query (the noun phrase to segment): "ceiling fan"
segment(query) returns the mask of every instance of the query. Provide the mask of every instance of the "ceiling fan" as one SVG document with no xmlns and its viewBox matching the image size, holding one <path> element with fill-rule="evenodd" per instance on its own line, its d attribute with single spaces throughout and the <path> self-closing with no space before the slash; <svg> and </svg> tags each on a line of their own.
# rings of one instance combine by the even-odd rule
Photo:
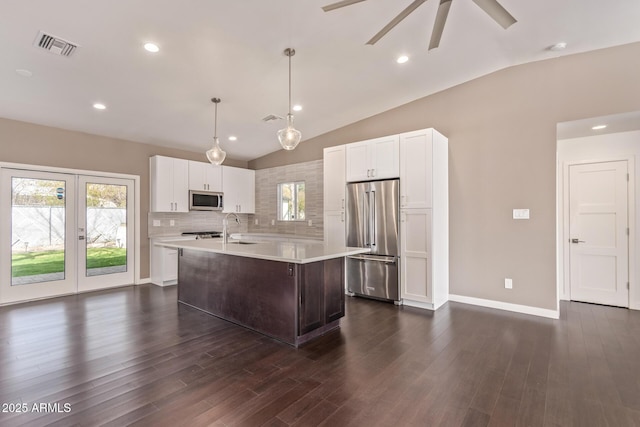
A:
<svg viewBox="0 0 640 427">
<path fill-rule="evenodd" d="M 474 3 L 505 29 L 517 22 L 515 18 L 495 0 L 473 0 Z M 440 0 L 440 1 L 429 45 L 429 49 L 438 48 L 444 28 L 451 4 L 453 0 Z M 377 42 L 404 19 L 427 0 L 415 0 L 369 40 L 366 44 L 374 45 Z M 323 7 L 322 9 L 327 12 L 357 3 L 361 2 L 366 0 L 342 0 Z"/>
</svg>

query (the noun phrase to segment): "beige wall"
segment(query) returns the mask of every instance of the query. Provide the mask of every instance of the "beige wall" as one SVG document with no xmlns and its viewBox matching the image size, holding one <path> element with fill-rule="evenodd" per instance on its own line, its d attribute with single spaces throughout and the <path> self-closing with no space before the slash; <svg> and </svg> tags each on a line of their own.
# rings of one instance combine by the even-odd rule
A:
<svg viewBox="0 0 640 427">
<path fill-rule="evenodd" d="M 201 161 L 207 161 L 204 154 L 155 146 L 54 128 L 0 118 L 0 162 L 7 162 L 86 170 L 139 175 L 141 191 L 140 197 L 141 209 L 140 215 L 141 227 L 141 261 L 141 278 L 149 278 L 149 258 L 148 227 L 147 223 L 149 207 L 149 157 L 157 154 Z M 229 159 L 224 164 L 231 166 L 246 167 L 248 163 Z"/>
<path fill-rule="evenodd" d="M 506 69 L 407 104 L 304 142 L 293 152 L 277 152 L 249 162 L 249 168 L 259 169 L 322 158 L 322 148 L 375 137 L 433 126 L 449 138 L 450 226 L 450 290 L 453 294 L 556 310 L 555 188 L 556 154 L 556 126 L 558 122 L 631 111 L 640 110 L 640 43 L 628 45 L 527 64 Z M 530 208 L 531 220 L 515 222 L 511 217 L 513 208 Z M 514 290 L 504 290 L 504 277 L 512 277 Z"/>
</svg>

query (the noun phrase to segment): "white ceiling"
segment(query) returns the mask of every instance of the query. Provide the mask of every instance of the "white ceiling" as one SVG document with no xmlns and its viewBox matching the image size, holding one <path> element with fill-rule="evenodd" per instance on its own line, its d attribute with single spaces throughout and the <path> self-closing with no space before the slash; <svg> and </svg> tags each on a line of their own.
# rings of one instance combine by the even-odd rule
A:
<svg viewBox="0 0 640 427">
<path fill-rule="evenodd" d="M 640 110 L 620 114 L 596 117 L 560 123 L 557 124 L 557 139 L 560 140 L 593 136 L 607 134 L 634 131 L 640 130 Z M 607 126 L 602 129 L 591 129 L 595 126 Z"/>
<path fill-rule="evenodd" d="M 265 123 L 260 119 L 270 114 L 285 115 L 287 111 L 287 59 L 282 50 L 293 46 L 298 53 L 293 57 L 293 99 L 305 108 L 296 115 L 296 127 L 302 131 L 304 140 L 466 81 L 509 66 L 579 52 L 640 41 L 640 2 L 633 0 L 499 0 L 518 22 L 505 31 L 470 0 L 453 0 L 439 48 L 428 52 L 427 48 L 439 0 L 428 0 L 373 47 L 364 44 L 412 0 L 369 0 L 327 13 L 320 8 L 336 0 L 194 0 L 187 2 L 172 0 L 103 1 L 71 0 L 3 0 L 0 7 L 0 117 L 142 142 L 197 151 L 209 149 L 213 134 L 213 108 L 210 97 L 220 97 L 218 129 L 221 144 L 231 158 L 247 161 L 280 149 L 275 134 L 284 121 Z M 81 45 L 70 58 L 54 55 L 31 46 L 40 30 Z M 162 51 L 152 55 L 141 48 L 147 40 L 157 43 Z M 568 42 L 567 50 L 555 53 L 545 49 L 558 42 Z M 410 55 L 410 61 L 400 66 L 394 60 L 400 54 Z M 98 111 L 91 107 L 94 102 L 106 103 L 108 110 Z M 32 77 L 19 76 L 17 69 L 31 70 Z M 226 140 L 231 133 L 239 138 L 235 143 Z"/>
</svg>

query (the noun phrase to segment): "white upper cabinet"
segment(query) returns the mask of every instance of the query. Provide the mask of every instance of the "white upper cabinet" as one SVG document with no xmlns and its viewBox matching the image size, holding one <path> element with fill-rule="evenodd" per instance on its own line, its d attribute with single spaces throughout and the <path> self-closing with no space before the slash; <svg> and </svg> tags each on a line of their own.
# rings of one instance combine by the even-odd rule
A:
<svg viewBox="0 0 640 427">
<path fill-rule="evenodd" d="M 349 182 L 395 178 L 399 177 L 399 135 L 390 136 L 368 140 L 346 145 L 346 180 Z"/>
<path fill-rule="evenodd" d="M 432 175 L 433 147 L 433 129 L 427 129 L 418 131 L 406 133 L 400 135 L 400 177 L 401 181 L 400 190 L 400 202 L 401 208 L 420 209 L 432 207 L 432 187 L 433 179 Z"/>
<path fill-rule="evenodd" d="M 187 160 L 160 156 L 154 156 L 150 158 L 150 212 L 188 212 L 188 182 L 189 176 Z"/>
<path fill-rule="evenodd" d="M 323 190 L 324 198 L 324 242 L 330 245 L 341 246 L 346 246 L 345 219 L 345 200 L 346 182 L 345 178 L 346 160 L 345 156 L 346 152 L 345 145 L 340 146 L 324 148 L 323 167 L 324 186 Z"/>
<path fill-rule="evenodd" d="M 189 161 L 189 190 L 198 190 L 216 192 L 222 192 L 222 166 L 219 166 L 208 163 L 192 161 Z"/>
<path fill-rule="evenodd" d="M 255 213 L 255 171 L 253 170 L 239 168 L 226 166 L 222 166 L 222 174 L 223 202 L 223 213 L 233 212 L 238 213 Z"/>
</svg>

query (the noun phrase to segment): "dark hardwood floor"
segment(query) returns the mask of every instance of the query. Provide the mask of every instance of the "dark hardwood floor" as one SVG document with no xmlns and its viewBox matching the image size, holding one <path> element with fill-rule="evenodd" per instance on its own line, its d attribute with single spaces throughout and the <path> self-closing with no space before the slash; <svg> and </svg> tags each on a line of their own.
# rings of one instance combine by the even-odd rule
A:
<svg viewBox="0 0 640 427">
<path fill-rule="evenodd" d="M 347 298 L 347 311 L 341 329 L 297 349 L 176 303 L 176 287 L 164 288 L 145 285 L 0 308 L 0 401 L 5 411 L 24 406 L 28 413 L 0 413 L 0 425 L 55 426 L 135 425 L 146 426 L 261 426 L 458 426 L 640 426 L 640 312 L 580 303 L 562 303 L 560 320 L 552 320 L 450 302 L 435 313 L 360 299 Z"/>
</svg>

